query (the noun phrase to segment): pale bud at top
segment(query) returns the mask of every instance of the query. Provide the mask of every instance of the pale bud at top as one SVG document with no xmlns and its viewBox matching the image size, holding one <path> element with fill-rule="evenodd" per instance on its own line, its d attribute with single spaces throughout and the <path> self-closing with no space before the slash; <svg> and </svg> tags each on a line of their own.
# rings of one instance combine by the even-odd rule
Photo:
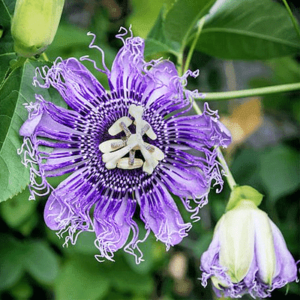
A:
<svg viewBox="0 0 300 300">
<path fill-rule="evenodd" d="M 64 0 L 17 0 L 11 28 L 15 51 L 21 56 L 28 57 L 42 53 L 52 42 L 56 33 L 62 13 L 64 2 Z"/>
</svg>

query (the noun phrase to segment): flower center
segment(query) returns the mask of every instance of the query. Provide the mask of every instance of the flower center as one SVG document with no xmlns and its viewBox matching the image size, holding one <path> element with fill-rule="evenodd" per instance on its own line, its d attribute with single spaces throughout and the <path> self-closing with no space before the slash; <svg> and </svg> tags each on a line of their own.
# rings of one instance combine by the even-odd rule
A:
<svg viewBox="0 0 300 300">
<path fill-rule="evenodd" d="M 114 139 L 103 142 L 99 145 L 99 149 L 103 154 L 102 159 L 107 169 L 112 169 L 116 168 L 125 169 L 134 169 L 143 167 L 143 171 L 151 175 L 154 169 L 158 165 L 158 161 L 164 159 L 164 153 L 157 147 L 143 141 L 143 135 L 146 134 L 150 139 L 155 140 L 157 137 L 149 123 L 142 119 L 143 111 L 143 107 L 131 104 L 129 108 L 129 114 L 135 119 L 134 124 L 136 127 L 136 133 L 132 134 L 128 128 L 133 122 L 130 118 L 126 116 L 119 119 L 109 128 L 108 132 L 112 137 L 123 131 L 126 135 L 120 139 Z M 135 157 L 136 150 L 140 150 L 145 161 Z M 129 152 L 129 157 L 123 157 L 128 154 Z"/>
</svg>

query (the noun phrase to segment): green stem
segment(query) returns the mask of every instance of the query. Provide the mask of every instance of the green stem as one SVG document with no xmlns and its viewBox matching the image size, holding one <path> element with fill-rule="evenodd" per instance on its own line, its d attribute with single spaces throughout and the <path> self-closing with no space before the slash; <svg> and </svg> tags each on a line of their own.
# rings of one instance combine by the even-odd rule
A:
<svg viewBox="0 0 300 300">
<path fill-rule="evenodd" d="M 237 185 L 235 180 L 228 166 L 220 148 L 218 146 L 217 148 L 217 153 L 218 159 L 221 164 L 223 167 L 226 173 L 226 179 L 229 186 L 232 191 L 233 191 L 234 187 Z"/>
<path fill-rule="evenodd" d="M 282 0 L 288 12 L 292 22 L 293 22 L 294 27 L 300 39 L 300 32 L 299 25 L 292 12 L 286 0 Z"/>
<path fill-rule="evenodd" d="M 41 56 L 42 56 L 45 61 L 49 61 L 49 60 L 45 52 L 43 52 Z"/>
<path fill-rule="evenodd" d="M 183 58 L 183 54 L 181 51 L 181 54 L 177 56 L 177 71 L 180 78 L 182 75 L 182 70 Z"/>
<path fill-rule="evenodd" d="M 283 92 L 287 92 L 291 91 L 300 90 L 300 83 L 293 83 L 291 84 L 287 84 L 271 86 L 267 87 L 257 88 L 242 90 L 235 91 L 221 92 L 209 93 L 205 93 L 205 101 L 214 100 L 228 100 L 232 99 L 249 97 L 258 96 Z M 198 98 L 200 99 L 194 99 L 197 100 L 203 100 L 203 98 Z"/>
<path fill-rule="evenodd" d="M 185 65 L 184 69 L 183 74 L 188 70 L 191 59 L 196 45 L 202 30 L 203 26 L 205 22 L 205 16 L 199 20 L 199 21 L 197 25 L 197 30 L 196 35 L 191 46 L 189 50 L 185 64 Z"/>
</svg>

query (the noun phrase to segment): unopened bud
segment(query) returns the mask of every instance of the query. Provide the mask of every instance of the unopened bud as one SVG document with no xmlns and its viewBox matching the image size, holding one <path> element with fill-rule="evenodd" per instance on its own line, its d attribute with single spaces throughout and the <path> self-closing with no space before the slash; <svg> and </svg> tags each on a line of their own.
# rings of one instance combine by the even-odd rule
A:
<svg viewBox="0 0 300 300">
<path fill-rule="evenodd" d="M 52 42 L 56 33 L 61 16 L 64 3 L 64 0 L 17 0 L 11 28 L 12 34 L 14 41 L 14 49 L 20 56 L 29 57 L 42 53 Z"/>
</svg>

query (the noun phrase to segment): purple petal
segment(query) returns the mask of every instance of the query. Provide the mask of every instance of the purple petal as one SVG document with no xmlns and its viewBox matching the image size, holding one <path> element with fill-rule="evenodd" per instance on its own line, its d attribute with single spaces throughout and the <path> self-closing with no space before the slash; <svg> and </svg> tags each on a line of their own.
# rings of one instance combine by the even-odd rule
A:
<svg viewBox="0 0 300 300">
<path fill-rule="evenodd" d="M 184 223 L 182 218 L 174 201 L 166 189 L 163 185 L 158 184 L 153 186 L 153 190 L 148 192 L 147 195 L 141 195 L 141 217 L 145 224 L 146 229 L 150 228 L 154 233 L 157 239 L 161 241 L 166 244 L 167 248 L 176 244 L 180 243 L 183 237 L 187 236 L 186 230 L 187 231 L 190 229 L 191 225 L 190 223 Z"/>
<path fill-rule="evenodd" d="M 124 246 L 128 238 L 130 231 L 134 226 L 132 219 L 135 209 L 136 205 L 135 201 L 128 198 L 119 199 L 115 199 L 111 196 L 106 196 L 104 195 L 97 205 L 94 212 L 94 228 L 96 236 L 96 245 L 100 252 L 100 257 L 104 257 L 110 259 L 114 256 L 112 254 Z"/>
<path fill-rule="evenodd" d="M 138 37 L 132 37 L 122 41 L 124 45 L 119 51 L 114 60 L 109 77 L 109 79 L 112 91 L 130 90 L 137 80 L 141 81 L 142 75 L 141 74 L 144 62 L 143 51 L 144 53 L 144 40 Z"/>
<path fill-rule="evenodd" d="M 63 229 L 69 224 L 71 217 L 71 213 L 67 206 L 65 205 L 57 198 L 52 194 L 51 194 L 46 203 L 44 211 L 44 219 L 47 226 L 52 230 L 58 230 Z"/>
<path fill-rule="evenodd" d="M 194 167 L 179 168 L 171 165 L 166 164 L 161 166 L 161 170 L 163 171 L 162 175 L 166 184 L 171 192 L 176 195 L 180 197 L 186 197 L 194 199 L 198 199 L 201 198 L 208 193 L 209 187 L 205 180 L 203 173 L 201 170 Z"/>
<path fill-rule="evenodd" d="M 297 280 L 297 267 L 294 259 L 291 254 L 287 248 L 285 241 L 280 231 L 274 223 L 270 220 L 271 227 L 273 236 L 273 240 L 275 249 L 276 263 L 276 269 L 273 281 L 273 284 L 277 287 L 278 284 L 282 284 L 281 286 L 285 285 L 287 282 L 291 282 Z"/>
<path fill-rule="evenodd" d="M 41 84 L 38 80 L 36 75 L 34 82 L 41 87 L 48 87 L 51 85 L 56 89 L 57 89 L 67 104 L 74 110 L 83 115 L 85 115 L 107 100 L 107 94 L 104 88 L 86 67 L 75 58 L 68 58 L 70 59 L 55 62 L 53 66 L 49 69 L 45 78 L 41 77 L 45 80 L 45 84 Z"/>
<path fill-rule="evenodd" d="M 201 270 L 206 271 L 204 272 L 210 273 L 210 269 L 215 265 L 217 260 L 218 260 L 220 249 L 220 234 L 218 228 L 214 233 L 213 239 L 207 251 L 204 252 L 201 257 Z"/>
<path fill-rule="evenodd" d="M 178 92 L 178 84 L 176 87 L 179 77 L 175 65 L 169 61 L 162 61 L 151 68 L 147 73 L 146 79 L 147 83 L 147 87 L 144 92 L 144 99 L 148 99 L 146 103 L 147 107 L 151 106 L 151 104 L 157 101 L 163 97 L 168 99 L 172 99 L 173 97 L 178 96 L 179 92 L 181 95 L 183 92 L 181 85 Z"/>
</svg>

